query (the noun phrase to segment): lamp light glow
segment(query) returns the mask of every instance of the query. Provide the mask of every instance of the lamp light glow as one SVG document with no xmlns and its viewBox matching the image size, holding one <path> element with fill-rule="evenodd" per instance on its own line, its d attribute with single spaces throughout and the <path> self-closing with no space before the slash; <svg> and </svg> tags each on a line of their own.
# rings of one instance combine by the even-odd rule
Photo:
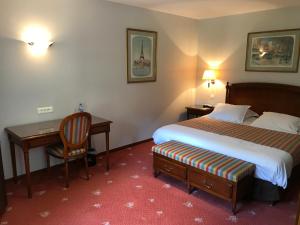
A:
<svg viewBox="0 0 300 225">
<path fill-rule="evenodd" d="M 202 79 L 205 80 L 215 80 L 216 78 L 216 74 L 215 70 L 205 70 L 203 74 L 203 75 Z"/>
<path fill-rule="evenodd" d="M 52 45 L 55 42 L 49 41 L 51 40 L 51 36 L 49 32 L 45 29 L 41 27 L 35 26 L 30 27 L 26 28 L 22 34 L 22 39 L 26 44 L 27 42 L 30 52 L 35 56 L 39 56 L 44 55 L 47 51 L 48 47 Z"/>
<path fill-rule="evenodd" d="M 208 82 L 208 89 L 210 86 L 210 84 L 214 84 L 216 79 L 216 70 L 208 69 L 204 71 L 202 78 L 202 80 L 207 80 Z"/>
</svg>

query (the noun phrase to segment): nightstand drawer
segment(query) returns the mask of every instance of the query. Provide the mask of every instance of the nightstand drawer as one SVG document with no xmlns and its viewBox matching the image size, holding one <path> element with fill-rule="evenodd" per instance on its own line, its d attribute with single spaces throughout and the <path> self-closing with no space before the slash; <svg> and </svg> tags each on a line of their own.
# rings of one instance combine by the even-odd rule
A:
<svg viewBox="0 0 300 225">
<path fill-rule="evenodd" d="M 190 116 L 198 117 L 206 115 L 212 112 L 214 108 L 213 107 L 209 108 L 201 106 L 188 106 L 187 108 L 186 106 L 187 114 L 187 119 L 189 119 L 192 117 Z"/>
<path fill-rule="evenodd" d="M 190 108 L 189 110 L 188 108 L 188 113 L 193 115 L 197 115 L 202 116 L 207 114 L 211 112 L 212 110 L 210 108 L 196 109 Z"/>
</svg>

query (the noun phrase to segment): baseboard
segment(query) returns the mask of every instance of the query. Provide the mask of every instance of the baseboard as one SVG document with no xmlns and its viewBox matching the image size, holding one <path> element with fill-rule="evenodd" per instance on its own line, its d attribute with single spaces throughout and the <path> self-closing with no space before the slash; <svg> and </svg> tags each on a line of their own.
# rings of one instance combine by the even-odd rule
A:
<svg viewBox="0 0 300 225">
<path fill-rule="evenodd" d="M 153 140 L 154 139 L 150 138 L 148 139 L 147 139 L 136 142 L 122 146 L 116 148 L 110 149 L 110 153 L 119 151 L 131 147 L 144 143 L 149 142 Z M 42 172 L 46 172 L 47 170 L 47 168 L 45 168 L 31 172 L 31 175 L 37 174 Z M 25 175 L 25 174 L 22 174 L 17 176 L 17 179 L 21 179 L 26 176 Z M 63 165 L 63 163 L 52 166 L 51 168 L 54 168 L 59 167 Z M 97 156 L 100 156 L 105 155 L 106 152 L 105 151 L 97 154 Z M 5 180 L 6 182 L 13 181 L 13 177 Z M 72 164 L 76 162 L 76 160 L 72 161 L 70 161 L 71 167 L 72 165 Z"/>
<path fill-rule="evenodd" d="M 122 146 L 112 149 L 110 149 L 110 152 L 115 152 L 131 147 L 144 143 L 148 142 L 153 141 L 153 138 L 148 138 L 150 139 L 146 139 L 141 141 L 136 142 L 126 145 Z M 105 155 L 105 151 L 98 153 L 97 156 Z"/>
</svg>

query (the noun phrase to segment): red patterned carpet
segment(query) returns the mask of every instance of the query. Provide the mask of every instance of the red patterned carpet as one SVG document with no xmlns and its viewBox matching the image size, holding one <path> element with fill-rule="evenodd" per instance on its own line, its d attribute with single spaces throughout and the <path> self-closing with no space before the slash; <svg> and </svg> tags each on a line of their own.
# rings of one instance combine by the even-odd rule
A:
<svg viewBox="0 0 300 225">
<path fill-rule="evenodd" d="M 198 191 L 189 196 L 185 191 L 185 185 L 163 175 L 156 179 L 152 175 L 152 160 L 151 147 L 154 143 L 150 142 L 111 154 L 111 170 L 107 174 L 103 166 L 104 161 L 100 159 L 97 166 L 89 170 L 92 176 L 89 181 L 83 180 L 79 175 L 84 175 L 83 171 L 77 172 L 75 167 L 71 169 L 71 180 L 69 189 L 63 188 L 62 169 L 53 170 L 49 177 L 44 171 L 33 176 L 33 188 L 34 192 L 33 199 L 27 200 L 23 182 L 16 184 L 9 183 L 7 188 L 9 205 L 7 211 L 1 219 L 1 225 L 117 225 L 190 225 L 194 224 L 217 225 L 237 224 L 242 225 L 293 225 L 297 206 L 297 190 L 299 190 L 299 184 L 293 184 L 282 202 L 273 207 L 266 203 L 252 202 L 246 202 L 239 204 L 242 208 L 236 216 L 232 215 L 229 203 Z"/>
</svg>

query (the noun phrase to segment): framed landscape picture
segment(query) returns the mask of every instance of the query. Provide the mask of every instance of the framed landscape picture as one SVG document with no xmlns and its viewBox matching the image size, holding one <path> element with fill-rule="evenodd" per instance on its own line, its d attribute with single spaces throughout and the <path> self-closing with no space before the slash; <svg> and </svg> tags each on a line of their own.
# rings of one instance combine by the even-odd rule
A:
<svg viewBox="0 0 300 225">
<path fill-rule="evenodd" d="M 157 32 L 144 30 L 134 29 L 128 28 L 127 31 L 127 83 L 144 82 L 151 82 L 156 81 L 157 71 L 156 57 L 157 41 Z"/>
<path fill-rule="evenodd" d="M 300 44 L 300 29 L 292 29 L 288 30 L 283 30 L 273 31 L 259 32 L 249 33 L 247 42 L 246 63 L 245 67 L 246 71 L 278 72 L 298 72 L 299 56 Z"/>
</svg>

